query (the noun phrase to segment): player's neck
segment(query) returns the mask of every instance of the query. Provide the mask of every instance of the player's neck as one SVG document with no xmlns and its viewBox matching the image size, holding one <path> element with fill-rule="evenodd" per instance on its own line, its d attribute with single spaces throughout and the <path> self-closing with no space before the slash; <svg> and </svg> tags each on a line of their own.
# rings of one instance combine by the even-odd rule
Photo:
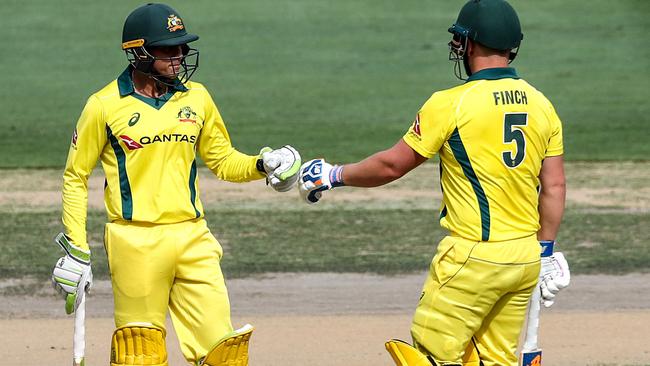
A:
<svg viewBox="0 0 650 366">
<path fill-rule="evenodd" d="M 496 55 L 477 56 L 472 59 L 470 65 L 473 73 L 476 73 L 484 69 L 509 67 L 509 63 L 507 58 L 502 56 Z"/>
<path fill-rule="evenodd" d="M 158 98 L 167 93 L 168 87 L 164 85 L 147 75 L 140 72 L 134 70 L 132 73 L 132 80 L 135 93 L 146 97 L 153 98 Z"/>
</svg>

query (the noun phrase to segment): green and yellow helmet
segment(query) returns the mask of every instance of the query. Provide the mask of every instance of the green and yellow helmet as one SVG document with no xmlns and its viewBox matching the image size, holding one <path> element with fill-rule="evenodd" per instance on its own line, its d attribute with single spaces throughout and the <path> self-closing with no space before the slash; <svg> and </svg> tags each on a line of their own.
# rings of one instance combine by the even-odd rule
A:
<svg viewBox="0 0 650 366">
<path fill-rule="evenodd" d="M 137 8 L 128 15 L 124 24 L 122 36 L 122 49 L 126 52 L 129 63 L 136 69 L 165 84 L 172 85 L 179 81 L 183 83 L 188 80 L 198 67 L 198 60 L 199 54 L 198 50 L 190 48 L 188 43 L 198 40 L 198 36 L 187 32 L 185 24 L 178 12 L 166 4 L 154 3 L 148 3 Z M 170 46 L 182 46 L 183 56 L 169 60 L 180 63 L 180 71 L 178 75 L 158 75 L 153 68 L 153 63 L 160 58 L 153 57 L 148 50 L 154 47 L 166 47 Z"/>
<path fill-rule="evenodd" d="M 471 40 L 489 48 L 500 51 L 510 50 L 509 61 L 512 62 L 516 56 L 523 37 L 518 16 L 513 7 L 506 0 L 470 0 L 462 8 L 456 21 L 448 30 L 454 36 L 450 44 L 450 60 L 456 61 L 457 71 L 460 71 L 459 62 L 464 61 L 467 74 L 472 75 L 464 56 L 467 46 L 467 39 Z"/>
</svg>

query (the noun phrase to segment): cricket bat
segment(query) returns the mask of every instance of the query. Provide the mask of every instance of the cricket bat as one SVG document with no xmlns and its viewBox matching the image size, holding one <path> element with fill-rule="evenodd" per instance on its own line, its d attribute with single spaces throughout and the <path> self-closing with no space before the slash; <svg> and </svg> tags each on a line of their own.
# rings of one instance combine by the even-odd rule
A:
<svg viewBox="0 0 650 366">
<path fill-rule="evenodd" d="M 542 351 L 538 346 L 539 315 L 541 308 L 541 294 L 540 285 L 539 282 L 533 291 L 530 301 L 527 318 L 527 322 L 524 345 L 523 345 L 520 356 L 520 366 L 541 366 L 542 358 Z"/>
<path fill-rule="evenodd" d="M 520 366 L 541 366 L 542 362 L 542 351 L 538 344 L 539 315 L 541 308 L 541 283 L 539 280 L 533 292 L 530 301 L 527 317 L 524 345 L 523 345 L 520 356 Z M 555 242 L 551 240 L 540 240 L 541 250 L 541 258 L 553 256 Z"/>
<path fill-rule="evenodd" d="M 82 297 L 79 305 L 75 312 L 74 330 L 73 341 L 73 366 L 84 366 L 85 364 L 84 353 L 85 355 L 85 304 L 86 298 L 85 293 L 86 292 L 82 291 Z"/>
</svg>

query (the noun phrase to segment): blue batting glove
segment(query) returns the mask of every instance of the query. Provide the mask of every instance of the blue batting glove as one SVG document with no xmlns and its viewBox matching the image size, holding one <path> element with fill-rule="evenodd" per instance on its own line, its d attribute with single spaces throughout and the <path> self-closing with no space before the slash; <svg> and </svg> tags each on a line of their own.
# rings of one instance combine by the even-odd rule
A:
<svg viewBox="0 0 650 366">
<path fill-rule="evenodd" d="M 303 164 L 300 169 L 299 188 L 301 196 L 307 203 L 312 204 L 318 202 L 322 196 L 322 192 L 336 187 L 343 186 L 342 175 L 343 167 L 336 165 L 332 166 L 323 159 L 313 159 Z"/>
</svg>

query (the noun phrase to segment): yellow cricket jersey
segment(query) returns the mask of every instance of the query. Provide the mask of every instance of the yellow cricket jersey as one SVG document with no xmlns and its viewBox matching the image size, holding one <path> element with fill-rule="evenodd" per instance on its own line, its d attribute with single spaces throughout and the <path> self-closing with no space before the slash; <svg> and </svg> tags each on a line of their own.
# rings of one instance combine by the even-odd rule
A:
<svg viewBox="0 0 650 366">
<path fill-rule="evenodd" d="M 515 239 L 535 234 L 539 229 L 538 198 L 539 177 L 542 161 L 545 157 L 563 155 L 561 122 L 552 105 L 544 95 L 518 76 L 513 68 L 493 68 L 479 71 L 470 77 L 465 84 L 433 94 L 418 113 L 415 121 L 402 139 L 422 156 L 430 158 L 439 153 L 441 162 L 440 169 L 443 198 L 440 214 L 440 225 L 454 234 L 471 240 L 482 241 L 498 241 Z"/>
<path fill-rule="evenodd" d="M 89 98 L 75 129 L 64 173 L 63 198 L 63 221 L 67 234 L 77 246 L 88 248 L 86 236 L 87 192 L 88 178 L 99 159 L 106 175 L 105 190 L 105 203 L 110 221 L 121 220 L 157 224 L 175 223 L 202 217 L 203 209 L 199 196 L 196 160 L 197 150 L 208 167 L 221 179 L 238 182 L 259 179 L 264 176 L 256 169 L 257 156 L 244 155 L 233 148 L 224 123 L 208 91 L 198 82 L 179 83 L 166 94 L 158 99 L 143 97 L 134 92 L 131 74 L 132 68 L 128 67 L 119 77 Z"/>
</svg>

